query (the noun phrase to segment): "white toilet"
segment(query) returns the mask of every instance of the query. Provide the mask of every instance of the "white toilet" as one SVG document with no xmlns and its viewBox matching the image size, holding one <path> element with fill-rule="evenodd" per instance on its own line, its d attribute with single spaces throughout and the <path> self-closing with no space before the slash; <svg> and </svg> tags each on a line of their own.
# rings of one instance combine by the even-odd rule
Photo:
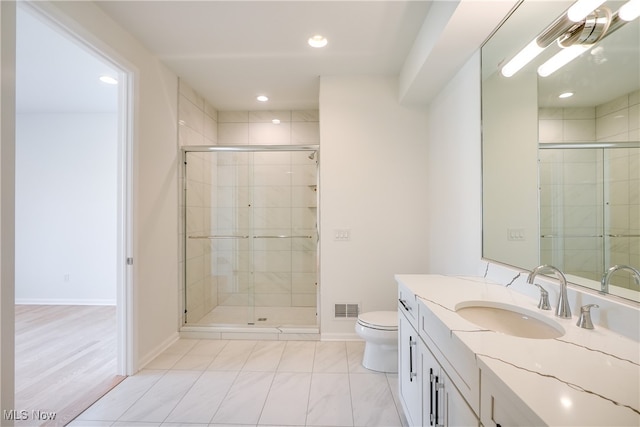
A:
<svg viewBox="0 0 640 427">
<path fill-rule="evenodd" d="M 397 372 L 398 366 L 398 315 L 396 311 L 377 311 L 373 312 L 362 313 L 358 316 L 358 320 L 355 327 L 356 332 L 361 338 L 365 340 L 365 347 L 362 365 L 366 368 L 375 371 L 393 373 Z"/>
</svg>

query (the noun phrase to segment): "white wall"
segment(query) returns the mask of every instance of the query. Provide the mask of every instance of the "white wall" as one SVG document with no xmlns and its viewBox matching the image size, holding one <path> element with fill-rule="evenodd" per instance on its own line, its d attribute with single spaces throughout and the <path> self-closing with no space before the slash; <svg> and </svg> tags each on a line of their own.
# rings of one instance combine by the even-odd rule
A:
<svg viewBox="0 0 640 427">
<path fill-rule="evenodd" d="M 15 54 L 16 2 L 0 2 L 0 199 L 0 354 L 0 410 L 9 410 L 14 409 L 14 254 L 14 200 L 15 188 L 14 184 L 15 124 Z"/>
<path fill-rule="evenodd" d="M 480 88 L 480 56 L 476 52 L 434 99 L 428 108 L 428 155 L 424 167 L 428 174 L 423 190 L 428 195 L 429 215 L 426 225 L 429 245 L 428 272 L 443 274 L 477 274 L 479 262 L 482 255 L 482 198 Z"/>
<path fill-rule="evenodd" d="M 135 353 L 132 370 L 137 370 L 177 337 L 179 297 L 177 288 L 178 276 L 178 185 L 177 169 L 179 158 L 177 144 L 177 132 L 178 78 L 134 38 L 115 23 L 95 5 L 89 2 L 45 2 L 37 4 L 55 18 L 132 73 L 134 126 L 131 130 L 133 137 L 133 291 L 133 298 L 131 310 L 134 326 L 133 344 Z"/>
<path fill-rule="evenodd" d="M 118 130 L 117 113 L 91 114 L 47 114 L 18 114 L 16 120 L 16 303 L 77 304 L 115 304 L 117 279 L 116 272 L 117 236 Z"/>
<path fill-rule="evenodd" d="M 425 111 L 407 108 L 399 105 L 395 78 L 360 77 L 322 77 L 320 87 L 320 133 L 321 137 L 320 178 L 320 224 L 321 238 L 320 257 L 321 333 L 323 339 L 354 337 L 354 320 L 334 320 L 334 303 L 361 303 L 361 311 L 396 310 L 397 288 L 393 275 L 397 273 L 427 273 L 427 256 L 429 236 L 426 228 L 430 207 L 427 202 L 426 187 L 429 177 L 427 171 L 427 128 Z M 350 229 L 350 241 L 334 241 L 334 231 Z"/>
</svg>

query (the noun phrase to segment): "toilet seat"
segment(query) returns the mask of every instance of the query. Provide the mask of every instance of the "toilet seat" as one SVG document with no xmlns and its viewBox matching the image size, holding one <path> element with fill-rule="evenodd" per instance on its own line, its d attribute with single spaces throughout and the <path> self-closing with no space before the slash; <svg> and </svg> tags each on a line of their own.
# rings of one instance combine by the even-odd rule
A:
<svg viewBox="0 0 640 427">
<path fill-rule="evenodd" d="M 398 331 L 398 321 L 397 312 L 391 311 L 379 311 L 375 312 L 370 312 L 359 314 L 357 323 L 364 327 L 384 331 Z"/>
</svg>

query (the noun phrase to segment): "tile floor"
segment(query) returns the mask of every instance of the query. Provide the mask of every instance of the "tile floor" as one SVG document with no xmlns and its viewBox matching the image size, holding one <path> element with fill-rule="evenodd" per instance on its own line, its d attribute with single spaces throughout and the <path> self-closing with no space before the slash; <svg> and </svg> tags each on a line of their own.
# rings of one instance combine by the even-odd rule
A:
<svg viewBox="0 0 640 427">
<path fill-rule="evenodd" d="M 360 366 L 365 342 L 199 340 L 181 339 L 137 374 L 128 378 L 84 412 L 69 425 L 74 427 L 117 426 L 244 426 L 401 426 L 401 408 L 397 398 L 397 374 L 376 373 Z"/>
</svg>

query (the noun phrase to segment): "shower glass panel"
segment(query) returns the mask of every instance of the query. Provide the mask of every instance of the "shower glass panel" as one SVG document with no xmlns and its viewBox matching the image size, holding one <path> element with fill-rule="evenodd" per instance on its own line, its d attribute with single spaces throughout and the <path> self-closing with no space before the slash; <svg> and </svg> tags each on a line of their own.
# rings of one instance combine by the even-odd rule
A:
<svg viewBox="0 0 640 427">
<path fill-rule="evenodd" d="M 185 273 L 184 288 L 185 324 L 209 326 L 245 325 L 270 327 L 287 326 L 317 326 L 317 146 L 247 146 L 186 148 L 184 152 L 185 208 Z"/>
<path fill-rule="evenodd" d="M 640 172 L 639 164 L 640 150 L 635 143 L 613 143 L 606 144 L 558 144 L 540 144 L 540 197 L 541 263 L 554 265 L 568 274 L 588 278 L 598 283 L 606 270 L 612 265 L 621 264 L 640 267 L 640 225 L 639 204 Z M 639 290 L 630 275 L 617 275 L 612 278 L 612 285 L 633 290 Z"/>
</svg>

